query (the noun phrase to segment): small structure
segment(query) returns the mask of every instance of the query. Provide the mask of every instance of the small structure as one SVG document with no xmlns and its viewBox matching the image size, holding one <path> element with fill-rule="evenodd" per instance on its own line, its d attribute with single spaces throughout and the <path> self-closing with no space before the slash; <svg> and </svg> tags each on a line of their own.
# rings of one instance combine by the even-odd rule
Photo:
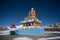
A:
<svg viewBox="0 0 60 40">
<path fill-rule="evenodd" d="M 12 35 L 16 35 L 15 28 L 16 28 L 15 24 L 12 24 L 10 34 Z"/>
</svg>

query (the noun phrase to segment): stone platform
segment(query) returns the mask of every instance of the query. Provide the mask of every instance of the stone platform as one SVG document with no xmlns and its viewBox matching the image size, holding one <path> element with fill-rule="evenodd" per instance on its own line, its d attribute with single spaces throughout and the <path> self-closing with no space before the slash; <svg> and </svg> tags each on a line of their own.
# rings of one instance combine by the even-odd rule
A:
<svg viewBox="0 0 60 40">
<path fill-rule="evenodd" d="M 44 34 L 44 28 L 28 28 L 30 29 L 25 28 L 27 29 L 23 29 L 15 30 L 16 35 L 17 34 Z"/>
</svg>

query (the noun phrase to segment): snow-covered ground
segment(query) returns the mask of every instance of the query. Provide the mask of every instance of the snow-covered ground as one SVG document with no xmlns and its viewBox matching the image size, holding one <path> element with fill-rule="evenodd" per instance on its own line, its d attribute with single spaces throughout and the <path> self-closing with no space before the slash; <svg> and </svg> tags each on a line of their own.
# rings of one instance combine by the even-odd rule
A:
<svg viewBox="0 0 60 40">
<path fill-rule="evenodd" d="M 60 34 L 60 31 L 45 31 L 45 33 L 56 33 Z"/>
<path fill-rule="evenodd" d="M 16 38 L 12 39 L 14 40 L 33 40 L 31 38 L 25 37 L 18 37 Z"/>
<path fill-rule="evenodd" d="M 36 40 L 48 40 L 55 39 L 59 39 L 60 37 L 60 36 L 54 36 L 56 37 L 51 37 L 43 38 L 39 38 Z M 13 40 L 34 40 L 32 38 L 26 37 L 15 37 L 17 38 L 13 38 Z M 0 35 L 9 35 L 10 34 L 10 30 L 6 30 L 4 31 L 0 31 Z M 45 31 L 45 33 L 56 33 L 60 34 L 60 32 L 58 31 Z"/>
<path fill-rule="evenodd" d="M 54 40 L 52 39 L 56 40 L 54 39 L 60 39 L 60 36 L 56 36 L 58 37 L 54 37 L 44 38 L 36 39 L 39 40 Z"/>
<path fill-rule="evenodd" d="M 60 36 L 56 36 L 58 37 L 54 37 L 44 38 L 39 38 L 36 40 L 51 40 L 60 39 Z M 17 37 L 12 40 L 34 40 L 32 38 L 24 37 Z"/>
<path fill-rule="evenodd" d="M 0 35 L 9 35 L 10 34 L 10 30 L 6 30 L 4 31 L 0 31 Z"/>
</svg>

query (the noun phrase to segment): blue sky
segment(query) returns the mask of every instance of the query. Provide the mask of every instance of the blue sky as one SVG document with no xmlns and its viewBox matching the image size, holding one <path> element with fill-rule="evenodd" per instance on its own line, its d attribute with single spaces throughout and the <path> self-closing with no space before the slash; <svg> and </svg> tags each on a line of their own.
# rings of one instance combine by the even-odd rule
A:
<svg viewBox="0 0 60 40">
<path fill-rule="evenodd" d="M 20 21 L 24 20 L 24 19 L 28 14 L 29 10 L 33 7 L 34 7 L 36 11 L 36 15 L 38 19 L 42 21 L 41 26 L 45 26 L 50 24 L 59 23 L 60 21 L 60 0 L 0 0 L 0 26 L 10 26 L 11 24 L 20 25 Z"/>
</svg>

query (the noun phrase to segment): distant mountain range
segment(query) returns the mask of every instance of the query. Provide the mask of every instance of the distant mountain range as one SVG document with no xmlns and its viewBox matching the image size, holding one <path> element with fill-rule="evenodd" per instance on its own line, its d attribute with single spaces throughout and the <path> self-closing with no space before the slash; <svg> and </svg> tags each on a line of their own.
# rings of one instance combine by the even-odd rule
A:
<svg viewBox="0 0 60 40">
<path fill-rule="evenodd" d="M 60 23 L 57 23 L 49 25 L 49 27 L 58 28 L 60 28 Z"/>
<path fill-rule="evenodd" d="M 0 26 L 0 31 L 8 30 L 7 26 Z"/>
</svg>

